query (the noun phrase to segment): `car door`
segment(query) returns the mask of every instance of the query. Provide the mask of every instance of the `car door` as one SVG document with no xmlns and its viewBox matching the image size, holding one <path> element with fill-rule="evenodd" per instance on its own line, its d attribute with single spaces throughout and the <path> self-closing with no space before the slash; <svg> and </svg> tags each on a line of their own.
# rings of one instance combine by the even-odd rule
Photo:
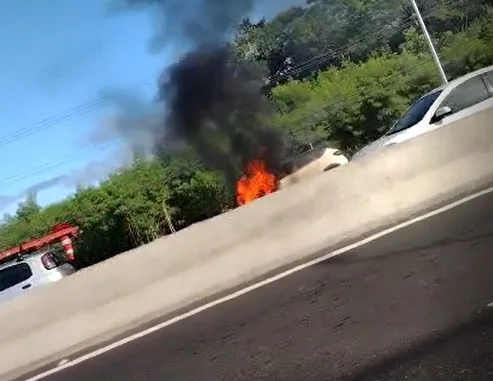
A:
<svg viewBox="0 0 493 381">
<path fill-rule="evenodd" d="M 31 282 L 33 274 L 32 270 L 28 264 L 24 262 L 19 262 L 7 267 L 1 268 L 0 271 L 0 301 L 2 302 L 11 299 L 20 295 L 26 291 L 31 287 Z"/>
<path fill-rule="evenodd" d="M 493 101 L 492 94 L 488 87 L 488 83 L 482 73 L 461 83 L 454 88 L 450 92 L 440 103 L 437 108 L 438 110 L 444 107 L 449 107 L 452 112 L 437 122 L 430 121 L 434 127 L 440 127 L 457 121 L 493 106 Z"/>
</svg>

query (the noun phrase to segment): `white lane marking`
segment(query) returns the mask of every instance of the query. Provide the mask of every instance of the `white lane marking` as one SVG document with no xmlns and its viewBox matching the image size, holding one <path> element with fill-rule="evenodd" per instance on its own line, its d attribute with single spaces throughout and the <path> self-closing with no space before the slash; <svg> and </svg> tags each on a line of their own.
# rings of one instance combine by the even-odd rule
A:
<svg viewBox="0 0 493 381">
<path fill-rule="evenodd" d="M 37 381 L 105 353 L 123 345 L 153 333 L 159 330 L 211 308 L 236 298 L 307 268 L 354 249 L 387 235 L 424 220 L 447 211 L 482 196 L 493 192 L 493 187 L 487 189 L 468 196 L 435 210 L 382 231 L 355 243 L 329 253 L 264 280 L 254 284 L 180 315 L 122 339 L 106 346 L 93 351 L 62 365 L 34 376 L 26 381 Z"/>
<path fill-rule="evenodd" d="M 493 302 L 489 302 L 491 303 L 488 303 L 486 307 L 491 308 L 493 308 Z"/>
</svg>

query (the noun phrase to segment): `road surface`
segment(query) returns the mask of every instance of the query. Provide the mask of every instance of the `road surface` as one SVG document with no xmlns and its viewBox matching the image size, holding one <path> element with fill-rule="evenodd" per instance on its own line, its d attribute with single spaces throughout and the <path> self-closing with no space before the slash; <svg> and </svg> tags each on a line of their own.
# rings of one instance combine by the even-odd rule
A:
<svg viewBox="0 0 493 381">
<path fill-rule="evenodd" d="M 183 381 L 232 381 L 236 380 L 295 381 L 362 380 L 477 381 L 493 379 L 493 310 L 487 306 L 493 299 L 493 194 L 489 194 L 365 245 L 346 254 L 302 271 L 250 293 L 48 377 L 45 381 Z"/>
</svg>

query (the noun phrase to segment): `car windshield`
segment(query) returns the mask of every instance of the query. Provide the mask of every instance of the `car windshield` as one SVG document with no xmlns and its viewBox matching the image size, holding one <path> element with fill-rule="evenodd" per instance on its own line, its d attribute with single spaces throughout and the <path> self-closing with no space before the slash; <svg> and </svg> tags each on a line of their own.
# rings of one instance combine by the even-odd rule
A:
<svg viewBox="0 0 493 381">
<path fill-rule="evenodd" d="M 439 96 L 443 90 L 437 90 L 422 97 L 415 102 L 406 112 L 391 128 L 388 132 L 388 134 L 393 134 L 404 130 L 416 124 L 421 121 L 431 106 Z"/>
</svg>

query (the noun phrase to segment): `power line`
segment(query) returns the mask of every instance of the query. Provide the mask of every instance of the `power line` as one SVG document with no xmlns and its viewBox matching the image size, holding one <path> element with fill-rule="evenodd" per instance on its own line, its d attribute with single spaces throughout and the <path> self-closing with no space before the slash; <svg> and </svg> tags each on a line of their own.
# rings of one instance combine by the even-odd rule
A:
<svg viewBox="0 0 493 381">
<path fill-rule="evenodd" d="M 363 43 L 368 41 L 376 35 L 383 33 L 389 27 L 386 25 L 368 32 L 366 35 L 352 41 L 336 50 L 327 51 L 327 52 L 319 54 L 309 59 L 298 64 L 291 68 L 285 73 L 278 74 L 267 78 L 269 84 L 278 82 L 280 80 L 300 73 L 301 72 L 311 69 L 325 62 L 330 58 L 334 58 L 341 54 L 346 52 L 349 46 L 359 43 Z M 394 29 L 396 31 L 401 31 L 414 24 L 415 22 L 413 14 L 400 21 L 405 23 Z M 438 7 L 444 4 L 437 4 L 426 11 L 422 13 L 425 19 L 432 16 Z M 452 5 L 458 3 L 463 0 L 451 0 L 444 5 Z"/>
<path fill-rule="evenodd" d="M 45 173 L 51 170 L 64 165 L 69 162 L 74 161 L 75 158 L 81 154 L 68 155 L 59 159 L 43 164 L 28 171 L 18 174 L 11 178 L 0 181 L 0 191 L 11 185 L 31 176 Z M 342 105 L 365 90 L 367 88 L 363 86 L 357 90 L 347 95 L 344 100 L 334 102 L 325 107 L 325 109 L 335 107 Z M 385 77 L 381 78 L 381 81 L 387 81 L 401 75 L 409 73 L 415 69 L 428 63 L 427 60 L 413 66 L 406 70 L 391 74 Z M 102 152 L 108 150 L 109 146 L 100 146 L 97 143 L 85 148 L 93 147 Z M 304 121 L 306 117 L 302 117 L 296 121 L 300 122 Z M 110 143 L 118 139 L 115 138 L 107 142 Z M 83 147 L 79 151 L 86 150 Z"/>
<path fill-rule="evenodd" d="M 51 128 L 73 117 L 85 114 L 103 106 L 110 102 L 109 97 L 100 97 L 93 100 L 86 102 L 67 110 L 60 115 L 47 118 L 8 134 L 0 136 L 0 147 L 1 147 L 31 135 Z M 325 61 L 328 57 L 334 57 L 346 51 L 349 46 L 369 40 L 363 37 L 352 42 L 337 50 L 319 54 L 293 67 L 286 73 L 275 75 L 267 79 L 271 82 L 275 82 L 283 78 L 290 76 L 317 66 Z M 443 4 L 437 4 L 422 14 L 428 16 L 438 7 L 444 5 L 452 5 L 460 2 L 463 0 L 452 0 Z M 366 34 L 380 34 L 388 27 L 385 26 L 369 32 Z M 413 23 L 415 21 L 412 20 L 397 30 L 401 30 Z M 140 86 L 153 81 L 151 78 L 138 84 Z M 406 21 L 414 17 L 411 15 L 401 21 Z"/>
<path fill-rule="evenodd" d="M 50 128 L 77 115 L 81 115 L 104 105 L 108 101 L 103 98 L 97 100 L 85 103 L 69 110 L 57 117 L 51 117 L 43 120 L 32 125 L 13 132 L 2 137 L 0 137 L 0 147 L 4 146 L 33 134 Z"/>
<path fill-rule="evenodd" d="M 103 106 L 110 102 L 109 97 L 100 97 L 93 100 L 86 102 L 67 110 L 60 115 L 47 118 L 6 135 L 0 136 L 0 147 L 1 147 L 24 138 L 31 135 L 51 128 L 73 117 L 85 114 Z M 319 54 L 293 67 L 286 73 L 275 75 L 267 79 L 271 82 L 275 82 L 281 79 L 315 67 L 323 62 L 330 57 L 335 57 L 347 50 L 350 45 L 367 41 L 369 39 L 364 37 L 353 41 L 340 49 Z M 370 32 L 367 34 L 381 34 L 388 26 L 384 26 Z M 436 9 L 437 5 L 422 14 L 427 15 Z M 401 30 L 413 23 L 412 20 L 397 30 Z M 148 79 L 139 84 L 139 86 L 146 84 L 152 81 Z M 447 5 L 459 2 L 463 0 L 451 0 Z M 402 20 L 405 21 L 412 18 L 412 15 Z"/>
<path fill-rule="evenodd" d="M 108 97 L 100 97 L 81 104 L 67 110 L 60 115 L 47 118 L 8 134 L 0 136 L 0 147 L 4 146 L 27 137 L 34 134 L 51 128 L 61 123 L 74 117 L 86 114 L 101 107 L 110 103 L 111 99 Z M 147 80 L 139 83 L 138 87 L 147 84 L 152 80 Z"/>
<path fill-rule="evenodd" d="M 72 154 L 61 158 L 41 165 L 22 173 L 16 175 L 11 178 L 0 181 L 0 190 L 1 190 L 28 177 L 44 173 L 73 161 L 80 154 Z M 36 124 L 40 128 L 46 129 L 45 124 L 49 126 L 53 123 L 64 118 L 68 118 L 72 115 L 79 113 L 84 113 L 93 108 L 105 103 L 105 98 L 99 98 L 94 100 L 68 110 L 63 116 L 49 118 Z M 348 95 L 345 100 L 333 103 L 325 108 L 335 107 L 346 102 L 353 97 L 365 89 L 365 86 Z M 90 146 L 82 148 L 79 151 L 89 148 L 97 148 L 101 151 L 105 151 L 108 148 L 100 147 L 97 143 Z M 297 66 L 305 65 L 311 61 L 327 57 L 322 54 L 300 64 Z M 400 26 L 398 30 L 402 30 L 414 22 L 414 19 Z M 428 63 L 425 61 L 412 67 L 404 73 L 409 72 L 414 69 Z M 383 81 L 404 74 L 400 72 L 383 78 Z M 338 52 L 343 52 L 351 43 L 339 48 Z M 0 146 L 5 145 L 5 139 L 0 138 Z M 431 9 L 424 13 L 429 16 L 435 9 Z M 452 4 L 462 0 L 451 0 L 447 5 Z M 364 42 L 366 38 L 361 38 L 355 41 Z M 378 28 L 377 33 L 382 31 L 386 28 Z M 403 20 L 408 20 L 412 18 L 412 15 Z M 305 116 L 297 121 L 304 121 Z M 108 143 L 115 141 L 117 139 L 111 139 Z M 301 69 L 306 71 L 306 68 Z"/>
<path fill-rule="evenodd" d="M 109 144 L 117 140 L 116 138 L 109 141 L 108 141 L 106 145 L 93 144 L 90 146 L 79 149 L 77 153 L 65 156 L 58 159 L 47 162 L 36 167 L 32 168 L 27 171 L 19 173 L 7 179 L 0 180 L 0 191 L 1 191 L 16 183 L 17 183 L 29 177 L 45 173 L 69 163 L 75 161 L 81 157 L 82 152 L 89 148 L 96 148 L 98 152 L 104 152 L 111 148 Z"/>
<path fill-rule="evenodd" d="M 352 99 L 357 96 L 363 92 L 369 87 L 365 86 L 362 86 L 355 91 L 348 94 L 344 99 L 339 101 L 333 102 L 324 107 L 324 110 L 330 109 L 345 104 L 348 100 Z M 423 61 L 405 70 L 380 78 L 380 80 L 385 82 L 404 74 L 408 74 L 416 69 L 430 63 L 426 61 Z M 304 121 L 310 118 L 306 116 L 302 116 L 294 120 L 294 123 L 299 123 Z M 315 121 L 316 124 L 319 121 Z"/>
<path fill-rule="evenodd" d="M 329 58 L 334 58 L 340 54 L 345 52 L 351 45 L 354 45 L 354 42 L 364 42 L 369 40 L 369 37 L 365 36 L 355 40 L 343 46 L 336 50 L 332 50 L 324 53 L 319 54 L 307 60 L 302 62 L 291 68 L 285 73 L 279 74 L 268 78 L 268 82 L 277 82 L 277 80 L 297 74 L 300 72 L 307 70 L 320 64 L 327 60 Z M 379 34 L 383 32 L 387 27 L 381 27 L 372 31 L 371 35 Z M 403 30 L 410 23 L 408 23 L 401 26 L 398 30 Z"/>
</svg>

